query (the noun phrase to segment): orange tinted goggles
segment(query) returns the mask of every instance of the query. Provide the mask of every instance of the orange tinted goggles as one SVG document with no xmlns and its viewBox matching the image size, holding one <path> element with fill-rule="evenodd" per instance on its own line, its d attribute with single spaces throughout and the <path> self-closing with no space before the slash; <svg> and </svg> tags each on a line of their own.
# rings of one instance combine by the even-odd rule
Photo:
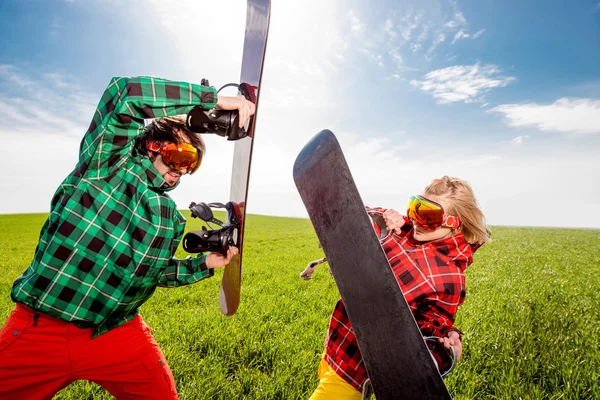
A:
<svg viewBox="0 0 600 400">
<path fill-rule="evenodd" d="M 442 206 L 437 203 L 420 196 L 411 196 L 407 211 L 407 216 L 412 220 L 419 224 L 425 230 L 433 231 L 443 226 L 456 229 L 459 227 L 461 222 L 459 217 L 445 214 Z"/>
<path fill-rule="evenodd" d="M 165 164 L 171 168 L 180 171 L 185 171 L 190 174 L 192 174 L 197 171 L 201 164 L 203 156 L 202 152 L 197 149 L 189 143 L 179 143 L 165 142 L 160 149 L 156 150 L 162 157 Z"/>
</svg>

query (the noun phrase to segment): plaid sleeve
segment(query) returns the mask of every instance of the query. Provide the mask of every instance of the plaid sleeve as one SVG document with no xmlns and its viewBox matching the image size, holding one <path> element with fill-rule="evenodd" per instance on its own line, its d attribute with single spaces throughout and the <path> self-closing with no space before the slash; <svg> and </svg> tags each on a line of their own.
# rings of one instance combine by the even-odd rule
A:
<svg viewBox="0 0 600 400">
<path fill-rule="evenodd" d="M 204 279 L 214 276 L 214 270 L 207 267 L 205 262 L 206 258 L 206 255 L 202 254 L 194 258 L 188 256 L 184 259 L 173 258 L 165 270 L 161 274 L 158 282 L 158 286 L 172 288 L 191 284 Z"/>
<path fill-rule="evenodd" d="M 200 254 L 194 258 L 188 256 L 184 259 L 180 259 L 172 257 L 164 271 L 159 276 L 158 286 L 172 288 L 191 284 L 204 279 L 214 276 L 214 269 L 209 269 L 206 265 L 206 255 Z M 185 218 L 177 211 L 174 216 L 174 238 L 171 245 L 171 254 L 175 254 L 185 230 Z"/>
<path fill-rule="evenodd" d="M 404 283 L 403 290 L 408 291 L 405 295 L 408 301 L 415 309 L 415 318 L 423 335 L 445 336 L 450 330 L 454 330 L 454 320 L 459 307 L 465 301 L 465 278 L 460 268 L 453 263 L 448 263 L 435 254 L 424 251 L 414 257 L 415 267 L 406 269 L 399 278 Z"/>
<path fill-rule="evenodd" d="M 426 311 L 420 310 L 420 316 L 423 318 L 418 320 L 418 324 L 421 331 L 426 335 L 445 336 L 452 330 L 456 331 L 460 334 L 462 332 L 454 327 L 454 321 L 455 315 L 451 315 L 448 311 L 442 308 L 438 309 L 434 307 L 429 307 Z"/>
<path fill-rule="evenodd" d="M 90 125 L 80 145 L 80 158 L 78 167 L 81 173 L 87 172 L 90 177 L 100 178 L 109 175 L 119 164 L 124 163 L 133 146 L 133 141 L 142 131 L 144 127 L 144 119 L 149 119 L 188 113 L 194 106 L 199 105 L 208 108 L 213 108 L 218 100 L 214 87 L 207 87 L 184 82 L 171 81 L 158 78 L 142 77 L 134 78 L 113 78 L 102 96 Z"/>
</svg>

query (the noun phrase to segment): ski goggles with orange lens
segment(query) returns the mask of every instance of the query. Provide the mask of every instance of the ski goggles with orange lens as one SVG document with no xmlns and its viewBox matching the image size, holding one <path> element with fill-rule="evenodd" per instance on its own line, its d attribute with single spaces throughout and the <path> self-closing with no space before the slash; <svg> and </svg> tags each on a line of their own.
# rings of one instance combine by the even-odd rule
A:
<svg viewBox="0 0 600 400">
<path fill-rule="evenodd" d="M 443 226 L 446 227 L 455 229 L 459 228 L 461 222 L 459 217 L 445 214 L 442 205 L 418 195 L 416 196 L 412 196 L 409 202 L 407 213 L 408 218 L 414 221 L 425 230 L 434 231 Z"/>
<path fill-rule="evenodd" d="M 148 142 L 147 145 L 148 150 L 161 154 L 164 163 L 171 168 L 180 171 L 185 171 L 190 174 L 196 172 L 202 162 L 203 154 L 202 152 L 190 144 L 185 142 L 181 143 L 165 142 L 161 145 L 160 142 Z"/>
</svg>

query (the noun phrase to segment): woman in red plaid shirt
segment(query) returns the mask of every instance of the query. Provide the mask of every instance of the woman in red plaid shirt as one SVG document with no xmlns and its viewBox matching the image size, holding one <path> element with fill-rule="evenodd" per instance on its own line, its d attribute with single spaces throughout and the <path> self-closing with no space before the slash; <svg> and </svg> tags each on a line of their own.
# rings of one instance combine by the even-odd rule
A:
<svg viewBox="0 0 600 400">
<path fill-rule="evenodd" d="M 374 224 L 395 276 L 423 335 L 439 337 L 439 341 L 448 351 L 452 347 L 458 361 L 462 353 L 461 332 L 453 325 L 458 307 L 465 301 L 465 270 L 473 261 L 472 254 L 483 244 L 489 241 L 490 233 L 485 224 L 484 216 L 468 183 L 461 179 L 445 176 L 431 182 L 420 195 L 411 197 L 406 217 L 391 209 L 367 208 L 370 215 L 383 217 L 389 233 Z M 325 342 L 325 350 L 319 369 L 320 383 L 309 400 L 361 399 L 365 382 L 368 378 L 353 330 L 341 298 L 334 308 Z M 446 351 L 431 351 L 441 372 L 445 371 L 451 363 Z"/>
</svg>

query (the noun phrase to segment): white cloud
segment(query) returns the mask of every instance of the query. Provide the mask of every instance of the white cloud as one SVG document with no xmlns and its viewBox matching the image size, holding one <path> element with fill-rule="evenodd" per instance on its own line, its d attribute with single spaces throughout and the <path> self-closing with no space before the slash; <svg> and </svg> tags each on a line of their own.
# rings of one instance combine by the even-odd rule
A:
<svg viewBox="0 0 600 400">
<path fill-rule="evenodd" d="M 408 42 L 411 38 L 413 33 L 419 26 L 424 14 L 422 10 L 416 13 L 411 8 L 401 20 L 400 25 L 401 26 L 400 33 L 405 42 Z M 427 27 L 423 28 L 427 30 Z"/>
<path fill-rule="evenodd" d="M 364 54 L 369 60 L 377 65 L 377 66 L 382 67 L 384 66 L 383 61 L 383 56 L 374 52 L 370 49 L 367 47 L 359 47 L 358 46 L 357 51 Z"/>
<path fill-rule="evenodd" d="M 457 32 L 456 33 L 453 38 L 452 44 L 454 44 L 459 40 L 468 38 L 475 39 L 476 39 L 482 35 L 485 31 L 485 29 L 480 30 L 474 34 L 470 34 L 465 31 L 461 29 Z"/>
<path fill-rule="evenodd" d="M 347 17 L 346 24 L 341 24 L 338 39 L 344 43 L 343 48 L 351 56 L 358 56 L 369 61 L 380 68 L 389 65 L 389 60 L 393 66 L 399 67 L 402 66 L 402 58 L 399 50 L 403 41 L 398 45 L 398 33 L 396 22 L 391 17 L 387 17 L 381 24 L 377 24 L 373 26 L 369 26 L 361 19 L 366 10 L 359 10 L 351 9 L 346 14 Z M 350 40 L 346 37 L 349 35 L 343 35 L 347 30 L 353 38 Z M 329 26 L 330 22 L 325 25 Z M 340 39 L 345 36 L 344 40 Z"/>
<path fill-rule="evenodd" d="M 454 29 L 458 27 L 463 26 L 467 24 L 466 18 L 465 18 L 463 13 L 459 11 L 458 11 L 454 13 L 454 15 L 453 19 L 449 21 L 444 24 L 444 27 L 451 29 Z"/>
<path fill-rule="evenodd" d="M 409 45 L 410 49 L 414 52 L 417 52 L 422 46 L 422 45 L 417 43 L 413 43 Z"/>
<path fill-rule="evenodd" d="M 393 48 L 389 53 L 392 58 L 392 59 L 396 65 L 401 66 L 403 62 L 401 54 L 399 48 Z"/>
<path fill-rule="evenodd" d="M 65 74 L 57 72 L 47 73 L 43 74 L 43 78 L 50 84 L 56 88 L 61 89 L 73 91 L 81 91 L 82 89 L 81 85 L 75 82 L 69 81 L 73 78 Z"/>
<path fill-rule="evenodd" d="M 463 102 L 467 103 L 481 101 L 484 94 L 495 88 L 503 87 L 509 84 L 515 78 L 500 76 L 501 70 L 496 65 L 481 65 L 478 63 L 474 65 L 459 65 L 436 70 L 432 71 L 425 75 L 423 80 L 412 80 L 410 83 L 421 90 L 427 92 L 431 92 L 440 104 L 456 102 Z"/>
<path fill-rule="evenodd" d="M 459 40 L 461 39 L 470 37 L 470 35 L 466 33 L 461 29 L 455 34 L 453 39 L 452 44 L 454 44 Z"/>
<path fill-rule="evenodd" d="M 532 126 L 543 131 L 554 131 L 570 133 L 600 133 L 600 100 L 587 98 L 575 99 L 562 98 L 548 105 L 534 103 L 520 104 L 505 104 L 493 108 L 487 111 L 490 112 L 501 113 L 505 115 L 510 126 L 521 127 Z"/>
<path fill-rule="evenodd" d="M 418 38 L 417 37 L 417 42 L 421 43 L 422 42 L 428 37 L 429 31 L 431 27 L 431 25 L 429 24 L 425 24 L 427 25 L 424 25 L 422 30 Z M 420 44 L 419 47 L 421 46 Z"/>
<path fill-rule="evenodd" d="M 425 54 L 429 55 L 434 51 L 437 46 L 446 40 L 446 35 L 444 32 L 440 32 L 436 38 L 427 51 L 427 53 Z"/>
<path fill-rule="evenodd" d="M 468 21 L 456 3 L 450 2 L 450 20 L 447 16 L 448 12 L 447 7 L 439 3 L 435 6 L 416 10 L 412 8 L 404 10 L 400 8 L 391 12 L 392 17 L 387 17 L 383 26 L 386 32 L 390 26 L 394 26 L 394 35 L 399 32 L 399 42 L 391 44 L 415 53 L 425 49 L 424 54 L 425 60 L 429 61 L 436 57 L 435 50 L 453 37 L 453 43 L 460 39 L 469 37 L 475 38 L 481 35 L 484 29 L 474 34 L 468 33 Z M 399 14 L 403 16 L 398 19 L 393 18 Z"/>
<path fill-rule="evenodd" d="M 529 135 L 525 135 L 523 136 L 519 136 L 511 140 L 510 143 L 516 146 L 519 146 L 523 144 L 524 140 L 524 139 L 529 138 Z"/>
<path fill-rule="evenodd" d="M 30 76 L 27 72 L 15 66 L 9 65 L 3 65 L 0 69 L 0 80 L 7 92 L 16 94 L 3 97 L 0 101 L 0 112 L 3 116 L 0 120 L 0 132 L 44 132 L 49 135 L 80 137 L 89 124 L 98 100 L 97 98 L 74 83 L 67 83 L 71 78 L 61 73 L 54 73 L 41 77 Z"/>
<path fill-rule="evenodd" d="M 394 29 L 393 23 L 392 20 L 388 18 L 388 20 L 387 18 L 384 25 L 384 29 L 389 36 L 393 39 L 394 38 L 397 36 L 397 32 Z"/>
<path fill-rule="evenodd" d="M 27 90 L 36 86 L 36 82 L 30 79 L 21 72 L 18 68 L 13 65 L 7 64 L 2 64 L 0 67 L 0 78 L 6 81 L 10 84 Z"/>
<path fill-rule="evenodd" d="M 458 24 L 460 27 L 460 25 L 464 25 L 467 23 L 466 18 L 465 18 L 463 13 L 459 11 L 455 13 L 455 20 Z"/>
<path fill-rule="evenodd" d="M 480 29 L 480 30 L 476 32 L 476 33 L 471 36 L 472 39 L 476 39 L 482 35 L 485 31 L 485 29 Z"/>
<path fill-rule="evenodd" d="M 354 10 L 349 10 L 347 14 L 351 24 L 351 30 L 354 32 L 358 33 L 363 31 L 365 26 L 363 22 L 359 19 Z"/>
</svg>

